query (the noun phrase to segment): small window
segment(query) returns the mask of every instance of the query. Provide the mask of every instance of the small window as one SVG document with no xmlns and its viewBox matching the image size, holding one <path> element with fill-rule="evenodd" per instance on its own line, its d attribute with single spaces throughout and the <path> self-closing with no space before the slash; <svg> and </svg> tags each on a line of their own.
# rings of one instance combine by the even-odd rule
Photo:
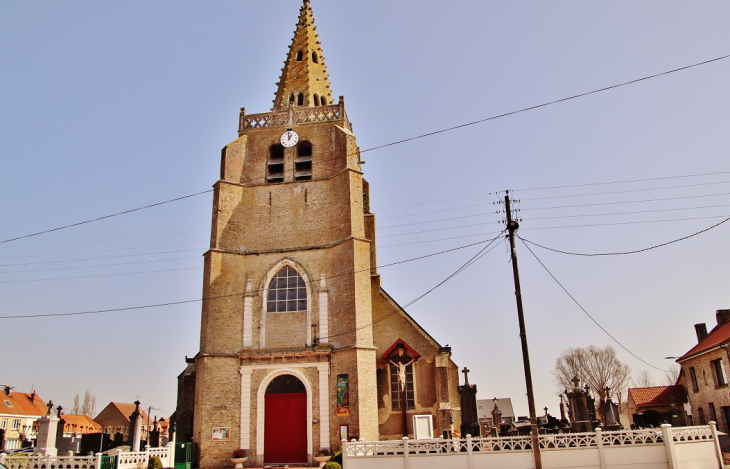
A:
<svg viewBox="0 0 730 469">
<path fill-rule="evenodd" d="M 3 430 L 7 429 L 7 419 L 3 419 L 1 423 L 0 424 L 0 429 L 4 429 Z"/>
<path fill-rule="evenodd" d="M 699 424 L 702 425 L 706 425 L 706 420 L 704 410 L 701 406 L 698 410 L 699 418 Z"/>
<path fill-rule="evenodd" d="M 295 180 L 299 181 L 302 180 L 312 180 L 312 143 L 307 141 L 301 141 L 297 147 L 297 157 L 295 160 Z"/>
<path fill-rule="evenodd" d="M 269 286 L 267 297 L 267 312 L 298 312 L 307 310 L 307 295 L 306 286 L 303 279 L 294 268 L 287 266 L 280 270 L 272 280 Z"/>
<path fill-rule="evenodd" d="M 716 411 L 714 403 L 709 403 L 710 415 L 710 419 L 713 421 L 717 422 L 717 418 Z"/>
<path fill-rule="evenodd" d="M 20 426 L 20 419 L 14 419 L 12 425 L 12 430 L 18 430 Z"/>
<path fill-rule="evenodd" d="M 398 368 L 390 363 L 390 379 L 391 401 L 391 406 L 392 410 L 401 410 L 402 406 L 402 392 L 398 374 Z M 415 407 L 414 389 L 413 380 L 413 365 L 411 364 L 406 365 L 406 380 L 405 396 L 407 409 L 414 409 Z"/>
<path fill-rule="evenodd" d="M 690 367 L 690 376 L 692 387 L 693 392 L 695 392 L 695 393 L 699 391 L 698 383 L 695 369 L 694 367 Z"/>
<path fill-rule="evenodd" d="M 318 62 L 318 57 L 315 51 L 313 51 L 312 54 L 312 59 L 313 63 L 317 64 Z"/>
<path fill-rule="evenodd" d="M 303 93 L 299 93 L 298 98 L 298 102 L 296 103 L 300 106 L 303 106 L 304 104 L 304 97 Z"/>
<path fill-rule="evenodd" d="M 319 98 L 317 94 L 314 94 L 313 98 L 314 102 L 314 107 L 319 106 Z"/>
<path fill-rule="evenodd" d="M 289 102 L 293 104 L 295 101 L 295 96 L 293 93 L 290 95 Z"/>
<path fill-rule="evenodd" d="M 298 61 L 302 61 L 303 59 L 303 51 L 299 50 L 297 53 L 296 60 Z"/>
<path fill-rule="evenodd" d="M 326 98 L 323 96 L 322 96 L 320 101 L 322 106 L 324 106 L 328 103 L 326 103 Z"/>
<path fill-rule="evenodd" d="M 270 154 L 267 171 L 267 182 L 271 182 L 276 183 L 284 181 L 284 147 L 278 143 L 270 147 Z"/>
<path fill-rule="evenodd" d="M 728 384 L 727 378 L 723 364 L 722 359 L 718 359 L 711 362 L 716 387 L 720 387 L 725 386 Z"/>
<path fill-rule="evenodd" d="M 12 403 L 8 400 L 4 400 L 5 405 L 9 407 L 12 407 Z"/>
</svg>

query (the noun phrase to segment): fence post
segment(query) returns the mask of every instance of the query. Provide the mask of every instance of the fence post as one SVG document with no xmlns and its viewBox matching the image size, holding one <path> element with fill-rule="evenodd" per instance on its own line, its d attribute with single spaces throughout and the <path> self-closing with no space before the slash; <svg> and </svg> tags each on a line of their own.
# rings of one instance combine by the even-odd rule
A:
<svg viewBox="0 0 730 469">
<path fill-rule="evenodd" d="M 175 445 L 173 441 L 169 441 L 167 445 L 168 449 L 168 463 L 166 467 L 174 467 L 175 457 Z"/>
<path fill-rule="evenodd" d="M 723 469 L 724 467 L 724 460 L 720 445 L 719 440 L 717 433 L 717 423 L 714 421 L 710 421 L 709 424 L 714 442 L 716 455 L 718 459 L 718 468 Z"/>
<path fill-rule="evenodd" d="M 469 434 L 467 434 L 466 437 L 467 450 L 468 462 L 468 468 L 471 469 L 474 467 L 473 462 L 473 453 L 472 440 L 472 436 Z"/>
<path fill-rule="evenodd" d="M 674 445 L 673 437 L 670 424 L 661 424 L 662 433 L 667 453 L 669 469 L 678 469 L 676 457 L 676 451 Z"/>
<path fill-rule="evenodd" d="M 118 449 L 116 451 L 115 464 L 113 469 L 119 469 L 121 462 L 121 455 L 122 451 Z"/>
<path fill-rule="evenodd" d="M 605 455 L 602 437 L 602 430 L 599 426 L 595 430 L 595 438 L 599 455 L 601 469 L 606 469 Z"/>
<path fill-rule="evenodd" d="M 404 469 L 410 469 L 408 457 L 409 458 L 408 437 L 403 436 L 405 437 L 402 437 L 403 444 L 404 464 Z"/>
<path fill-rule="evenodd" d="M 102 469 L 102 453 L 100 452 L 96 453 L 95 454 L 96 463 L 95 468 L 98 469 Z"/>
</svg>

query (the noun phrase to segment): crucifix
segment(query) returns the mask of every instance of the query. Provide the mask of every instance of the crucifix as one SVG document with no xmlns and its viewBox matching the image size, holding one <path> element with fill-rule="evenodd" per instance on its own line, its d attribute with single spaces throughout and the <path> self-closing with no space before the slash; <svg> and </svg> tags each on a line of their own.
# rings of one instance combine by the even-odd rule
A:
<svg viewBox="0 0 730 469">
<path fill-rule="evenodd" d="M 465 385 L 469 385 L 468 378 L 468 373 L 471 371 L 466 367 L 464 367 L 462 371 L 465 377 Z"/>
</svg>

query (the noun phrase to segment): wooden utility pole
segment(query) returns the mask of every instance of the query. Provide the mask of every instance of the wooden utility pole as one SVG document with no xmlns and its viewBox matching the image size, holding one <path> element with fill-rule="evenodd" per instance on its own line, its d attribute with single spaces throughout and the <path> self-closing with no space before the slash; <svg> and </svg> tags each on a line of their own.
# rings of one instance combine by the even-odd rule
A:
<svg viewBox="0 0 730 469">
<path fill-rule="evenodd" d="M 509 236 L 517 308 L 525 377 L 527 392 L 528 404 L 531 427 L 531 440 L 536 469 L 542 469 L 541 455 L 539 445 L 538 430 L 534 399 L 533 388 L 530 364 L 524 318 L 516 251 L 514 239 L 514 233 L 519 227 L 518 222 L 512 219 L 511 205 L 508 192 L 504 200 L 507 219 L 507 228 Z"/>
</svg>

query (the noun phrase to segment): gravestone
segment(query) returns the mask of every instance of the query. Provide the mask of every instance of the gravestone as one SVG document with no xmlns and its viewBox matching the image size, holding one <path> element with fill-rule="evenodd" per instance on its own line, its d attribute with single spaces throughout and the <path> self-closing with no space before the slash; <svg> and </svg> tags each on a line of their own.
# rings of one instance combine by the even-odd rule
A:
<svg viewBox="0 0 730 469">
<path fill-rule="evenodd" d="M 461 418 L 462 416 L 461 432 L 462 438 L 468 434 L 474 436 L 480 436 L 481 432 L 478 420 L 477 405 L 476 399 L 477 389 L 476 385 L 470 385 L 468 381 L 468 375 L 469 369 L 465 367 L 462 371 L 465 376 L 465 385 L 459 386 L 458 391 L 461 403 Z"/>
<path fill-rule="evenodd" d="M 138 400 L 134 402 L 136 407 L 133 413 L 129 417 L 130 421 L 129 434 L 129 441 L 128 443 L 131 447 L 131 452 L 136 452 L 140 451 L 140 444 L 142 429 L 142 418 L 139 406 L 140 402 Z"/>
<path fill-rule="evenodd" d="M 604 420 L 603 430 L 612 431 L 616 431 L 621 429 L 621 425 L 619 417 L 619 410 L 618 405 L 613 402 L 610 393 L 610 388 L 606 387 L 606 401 L 603 405 L 602 408 Z"/>
<path fill-rule="evenodd" d="M 48 409 L 48 413 L 44 416 L 38 419 L 37 441 L 36 448 L 33 452 L 35 454 L 39 454 L 43 456 L 57 456 L 56 440 L 56 436 L 58 428 L 58 418 L 52 414 L 53 402 L 49 400 Z"/>
<path fill-rule="evenodd" d="M 570 428 L 572 432 L 592 432 L 595 428 L 594 424 L 595 418 L 595 409 L 594 400 L 590 397 L 588 385 L 583 391 L 580 387 L 580 381 L 577 377 L 573 379 L 574 387 L 572 392 L 565 391 L 568 401 L 568 409 L 571 423 Z"/>
</svg>

